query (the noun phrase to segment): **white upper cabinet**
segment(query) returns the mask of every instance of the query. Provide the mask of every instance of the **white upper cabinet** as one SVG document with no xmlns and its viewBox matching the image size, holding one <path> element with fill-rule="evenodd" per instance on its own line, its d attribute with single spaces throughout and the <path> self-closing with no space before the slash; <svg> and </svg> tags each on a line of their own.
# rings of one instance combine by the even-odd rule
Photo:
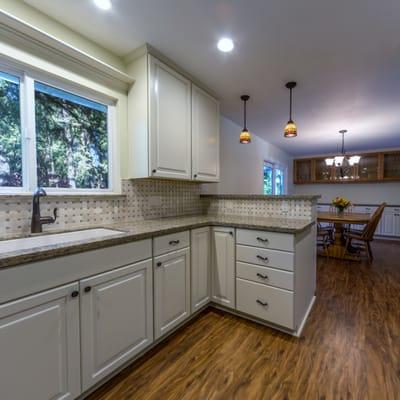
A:
<svg viewBox="0 0 400 400">
<path fill-rule="evenodd" d="M 81 320 L 82 364 L 83 390 L 86 390 L 144 349 L 153 342 L 152 260 L 147 260 L 135 264 L 98 275 L 80 281 L 81 295 Z"/>
<path fill-rule="evenodd" d="M 193 84 L 187 74 L 179 72 L 176 66 L 172 67 L 151 54 L 147 52 L 129 64 L 128 73 L 134 77 L 135 81 L 128 94 L 128 128 L 127 145 L 123 150 L 127 158 L 125 165 L 125 178 L 139 178 L 154 177 L 171 179 L 205 181 L 213 182 L 219 180 L 219 102 L 203 90 Z"/>
<path fill-rule="evenodd" d="M 36 400 L 73 400 L 80 394 L 80 353 L 79 330 L 79 300 L 78 283 L 68 285 L 0 305 L 0 398 L 6 400 L 19 400 L 23 399 Z"/>
<path fill-rule="evenodd" d="M 150 73 L 149 86 L 149 121 L 150 143 L 150 167 L 152 176 L 157 177 L 180 179 L 191 179 L 191 85 L 190 81 L 154 57 L 149 55 L 149 69 Z"/>
<path fill-rule="evenodd" d="M 192 83 L 192 167 L 193 179 L 201 181 L 215 182 L 219 180 L 219 106 L 219 102 L 204 91 Z"/>
</svg>

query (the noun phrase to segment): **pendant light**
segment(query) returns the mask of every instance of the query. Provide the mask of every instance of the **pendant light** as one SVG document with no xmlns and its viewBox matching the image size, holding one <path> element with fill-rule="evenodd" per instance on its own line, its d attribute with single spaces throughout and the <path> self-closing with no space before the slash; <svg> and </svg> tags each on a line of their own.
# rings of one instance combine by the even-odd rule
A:
<svg viewBox="0 0 400 400">
<path fill-rule="evenodd" d="M 240 134 L 240 144 L 249 144 L 251 141 L 251 136 L 247 128 L 246 124 L 247 120 L 246 109 L 246 103 L 249 99 L 251 97 L 247 95 L 243 95 L 240 97 L 243 102 L 244 102 L 244 126 Z"/>
<path fill-rule="evenodd" d="M 285 87 L 289 89 L 290 91 L 290 107 L 289 120 L 286 125 L 284 129 L 284 137 L 287 138 L 296 137 L 297 135 L 297 127 L 295 123 L 293 122 L 292 117 L 292 89 L 296 87 L 297 83 L 292 81 L 287 83 L 286 83 Z"/>
<path fill-rule="evenodd" d="M 346 159 L 349 165 L 353 166 L 358 164 L 361 158 L 361 156 L 355 155 L 348 157 L 346 156 L 345 152 L 344 137 L 347 132 L 347 130 L 340 130 L 339 132 L 342 136 L 342 145 L 341 154 L 334 157 L 327 158 L 326 157 L 325 162 L 327 166 L 331 166 L 336 165 L 334 166 L 340 167 L 342 166 L 345 159 Z"/>
</svg>

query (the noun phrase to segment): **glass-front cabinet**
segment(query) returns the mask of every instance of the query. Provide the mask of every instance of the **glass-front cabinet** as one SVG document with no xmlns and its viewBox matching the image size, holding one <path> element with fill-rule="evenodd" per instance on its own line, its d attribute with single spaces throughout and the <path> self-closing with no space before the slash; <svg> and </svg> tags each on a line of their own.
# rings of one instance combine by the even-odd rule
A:
<svg viewBox="0 0 400 400">
<path fill-rule="evenodd" d="M 383 153 L 383 179 L 386 180 L 400 180 L 400 151 L 396 152 L 391 152 Z"/>
</svg>

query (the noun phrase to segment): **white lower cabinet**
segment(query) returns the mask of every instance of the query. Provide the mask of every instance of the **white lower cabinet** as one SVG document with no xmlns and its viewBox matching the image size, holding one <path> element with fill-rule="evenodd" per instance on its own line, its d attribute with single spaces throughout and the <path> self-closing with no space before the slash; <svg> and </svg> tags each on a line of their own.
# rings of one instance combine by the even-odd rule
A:
<svg viewBox="0 0 400 400">
<path fill-rule="evenodd" d="M 89 388 L 151 344 L 153 340 L 153 304 L 152 281 L 152 260 L 150 259 L 125 267 L 121 268 L 92 277 L 80 281 L 81 303 L 81 341 L 82 363 L 82 386 L 84 391 Z"/>
<path fill-rule="evenodd" d="M 212 227 L 212 301 L 214 302 L 230 308 L 235 308 L 235 232 L 234 228 L 224 227 Z"/>
<path fill-rule="evenodd" d="M 154 325 L 155 339 L 159 338 L 177 326 L 190 316 L 190 248 L 179 250 L 160 256 L 154 258 Z"/>
<path fill-rule="evenodd" d="M 197 229 L 191 231 L 191 308 L 193 313 L 205 305 L 210 301 L 210 293 L 211 287 L 210 282 L 211 274 L 210 276 L 211 256 L 211 241 L 210 228 L 206 227 Z"/>
<path fill-rule="evenodd" d="M 80 356 L 79 333 L 79 299 L 78 284 L 74 283 L 0 305 L 0 398 L 6 400 L 67 400 L 76 398 L 80 393 Z"/>
</svg>

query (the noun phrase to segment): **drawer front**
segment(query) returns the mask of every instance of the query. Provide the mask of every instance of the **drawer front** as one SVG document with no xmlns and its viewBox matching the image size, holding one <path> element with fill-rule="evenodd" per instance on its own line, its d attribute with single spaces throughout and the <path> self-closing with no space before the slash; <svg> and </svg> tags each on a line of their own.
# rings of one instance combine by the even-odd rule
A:
<svg viewBox="0 0 400 400">
<path fill-rule="evenodd" d="M 243 229 L 237 229 L 237 243 L 249 246 L 272 249 L 288 251 L 294 251 L 294 235 L 282 233 L 262 231 L 251 230 Z"/>
<path fill-rule="evenodd" d="M 237 310 L 272 323 L 294 330 L 294 295 L 292 292 L 237 278 L 236 282 L 237 290 Z"/>
<path fill-rule="evenodd" d="M 154 256 L 158 256 L 172 251 L 181 249 L 190 246 L 190 235 L 188 230 L 183 232 L 179 232 L 158 237 L 154 238 Z"/>
<path fill-rule="evenodd" d="M 236 271 L 237 277 L 240 278 L 260 283 L 293 291 L 294 289 L 294 274 L 290 272 L 249 264 L 241 262 L 237 262 Z"/>
<path fill-rule="evenodd" d="M 285 252 L 276 250 L 264 249 L 240 245 L 237 245 L 237 261 L 241 261 L 247 263 L 260 265 L 270 267 L 282 269 L 290 271 L 294 271 L 294 253 Z"/>
</svg>

